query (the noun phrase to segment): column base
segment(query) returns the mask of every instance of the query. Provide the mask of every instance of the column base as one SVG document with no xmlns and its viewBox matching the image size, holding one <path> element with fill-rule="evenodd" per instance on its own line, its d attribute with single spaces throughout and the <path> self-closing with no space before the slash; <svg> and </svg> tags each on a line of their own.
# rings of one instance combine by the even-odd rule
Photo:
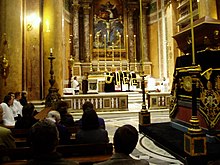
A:
<svg viewBox="0 0 220 165">
<path fill-rule="evenodd" d="M 184 135 L 184 151 L 191 156 L 195 156 L 206 155 L 207 151 L 206 144 L 206 135 L 202 133 L 200 134 L 191 134 L 187 132 Z"/>
<path fill-rule="evenodd" d="M 139 132 L 141 133 L 144 128 L 145 127 L 149 125 L 150 125 L 150 112 L 146 111 L 143 111 L 139 112 Z"/>
</svg>

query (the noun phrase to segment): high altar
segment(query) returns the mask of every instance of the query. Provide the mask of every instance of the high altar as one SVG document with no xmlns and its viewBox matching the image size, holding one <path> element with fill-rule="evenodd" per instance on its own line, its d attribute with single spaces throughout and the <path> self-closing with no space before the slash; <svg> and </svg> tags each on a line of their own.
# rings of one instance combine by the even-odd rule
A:
<svg viewBox="0 0 220 165">
<path fill-rule="evenodd" d="M 105 91 L 103 84 L 106 80 L 106 75 L 109 83 L 113 77 L 119 88 L 115 90 L 123 91 L 131 89 L 131 90 L 135 89 L 138 82 L 131 81 L 128 85 L 124 85 L 128 78 L 132 79 L 138 77 L 141 69 L 144 68 L 144 74 L 151 75 L 151 63 L 148 58 L 147 50 L 143 48 L 143 56 L 140 55 L 140 38 L 141 38 L 138 27 L 139 21 L 137 18 L 138 4 L 130 4 L 126 6 L 121 0 L 115 0 L 111 1 L 96 1 L 91 4 L 89 3 L 84 5 L 83 10 L 84 18 L 83 22 L 85 30 L 82 34 L 80 31 L 75 33 L 72 40 L 74 41 L 78 40 L 81 35 L 84 37 L 84 58 L 74 49 L 81 46 L 78 41 L 73 43 L 73 49 L 74 55 L 71 57 L 75 60 L 72 66 L 72 72 L 71 76 L 77 76 L 80 82 L 82 80 L 82 76 L 88 75 L 89 87 L 89 93 L 101 92 Z M 76 11 L 73 15 L 73 20 L 76 21 L 76 26 L 80 26 L 77 23 L 79 15 Z M 145 36 L 146 36 L 146 21 L 144 16 L 143 36 Z M 147 45 L 146 37 L 144 37 L 143 40 L 143 45 Z M 78 7 L 78 3 L 73 3 L 74 8 Z M 120 75 L 123 83 L 118 81 Z M 146 6 L 146 3 L 142 4 Z M 83 60 L 85 62 L 79 62 Z"/>
</svg>

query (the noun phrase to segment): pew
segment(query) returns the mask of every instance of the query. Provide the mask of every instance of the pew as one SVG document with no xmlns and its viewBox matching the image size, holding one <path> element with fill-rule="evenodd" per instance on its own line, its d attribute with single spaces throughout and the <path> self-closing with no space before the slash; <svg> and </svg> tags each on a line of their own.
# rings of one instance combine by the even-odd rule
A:
<svg viewBox="0 0 220 165">
<path fill-rule="evenodd" d="M 27 138 L 29 135 L 29 129 L 24 128 L 26 129 L 24 129 L 10 128 L 11 131 L 14 138 L 15 138 L 15 142 L 17 147 L 22 147 L 29 146 L 29 144 L 27 142 Z M 71 145 L 71 143 L 75 143 L 75 135 L 79 129 L 79 127 L 80 126 L 76 125 L 72 127 L 67 127 L 68 132 L 71 134 L 70 143 Z"/>
<path fill-rule="evenodd" d="M 113 144 L 111 143 L 96 143 L 94 144 L 84 144 L 64 145 L 59 145 L 57 148 L 57 152 L 61 153 L 65 159 L 76 161 L 83 165 L 91 165 L 94 163 L 105 161 L 111 157 L 113 152 Z M 25 163 L 30 159 L 33 157 L 32 151 L 30 147 L 17 147 L 19 148 L 12 149 L 8 149 L 4 151 L 0 151 L 0 155 L 9 156 L 11 160 L 11 161 L 3 163 L 5 165 L 16 165 Z"/>
</svg>

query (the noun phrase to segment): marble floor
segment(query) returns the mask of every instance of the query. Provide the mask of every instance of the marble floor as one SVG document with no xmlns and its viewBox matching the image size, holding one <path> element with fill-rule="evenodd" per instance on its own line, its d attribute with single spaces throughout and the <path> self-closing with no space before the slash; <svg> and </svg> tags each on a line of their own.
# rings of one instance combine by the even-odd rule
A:
<svg viewBox="0 0 220 165">
<path fill-rule="evenodd" d="M 142 134 L 139 134 L 139 141 L 136 147 L 136 148 L 131 155 L 133 157 L 139 159 L 146 159 L 149 161 L 150 165 L 170 165 L 168 164 L 177 165 L 181 165 L 182 163 L 176 159 L 174 157 L 164 150 L 156 146 L 152 141 Z M 116 112 L 98 112 L 98 115 L 103 118 L 104 118 L 106 124 L 106 128 L 108 132 L 110 140 L 110 142 L 112 142 L 114 133 L 117 128 L 125 124 L 130 124 L 134 126 L 138 129 L 139 120 L 138 113 L 141 109 L 141 104 L 139 103 L 131 103 L 133 104 L 129 104 L 128 109 L 130 110 L 123 112 L 124 111 Z M 164 110 L 160 111 L 159 110 L 151 112 L 151 123 L 164 122 L 165 122 L 169 121 L 168 112 L 168 110 Z M 75 114 L 75 119 L 76 119 L 82 116 Z"/>
</svg>

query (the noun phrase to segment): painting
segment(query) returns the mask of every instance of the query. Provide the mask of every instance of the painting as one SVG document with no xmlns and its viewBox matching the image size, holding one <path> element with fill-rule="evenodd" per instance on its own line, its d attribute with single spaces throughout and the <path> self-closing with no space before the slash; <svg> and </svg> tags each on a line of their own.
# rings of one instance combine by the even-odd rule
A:
<svg viewBox="0 0 220 165">
<path fill-rule="evenodd" d="M 114 47 L 114 49 L 124 48 L 124 34 L 123 13 L 123 3 L 119 0 L 105 1 L 101 0 L 103 1 L 97 1 L 93 4 L 97 7 L 94 8 L 93 25 L 93 48 L 99 49 L 110 48 Z"/>
</svg>

